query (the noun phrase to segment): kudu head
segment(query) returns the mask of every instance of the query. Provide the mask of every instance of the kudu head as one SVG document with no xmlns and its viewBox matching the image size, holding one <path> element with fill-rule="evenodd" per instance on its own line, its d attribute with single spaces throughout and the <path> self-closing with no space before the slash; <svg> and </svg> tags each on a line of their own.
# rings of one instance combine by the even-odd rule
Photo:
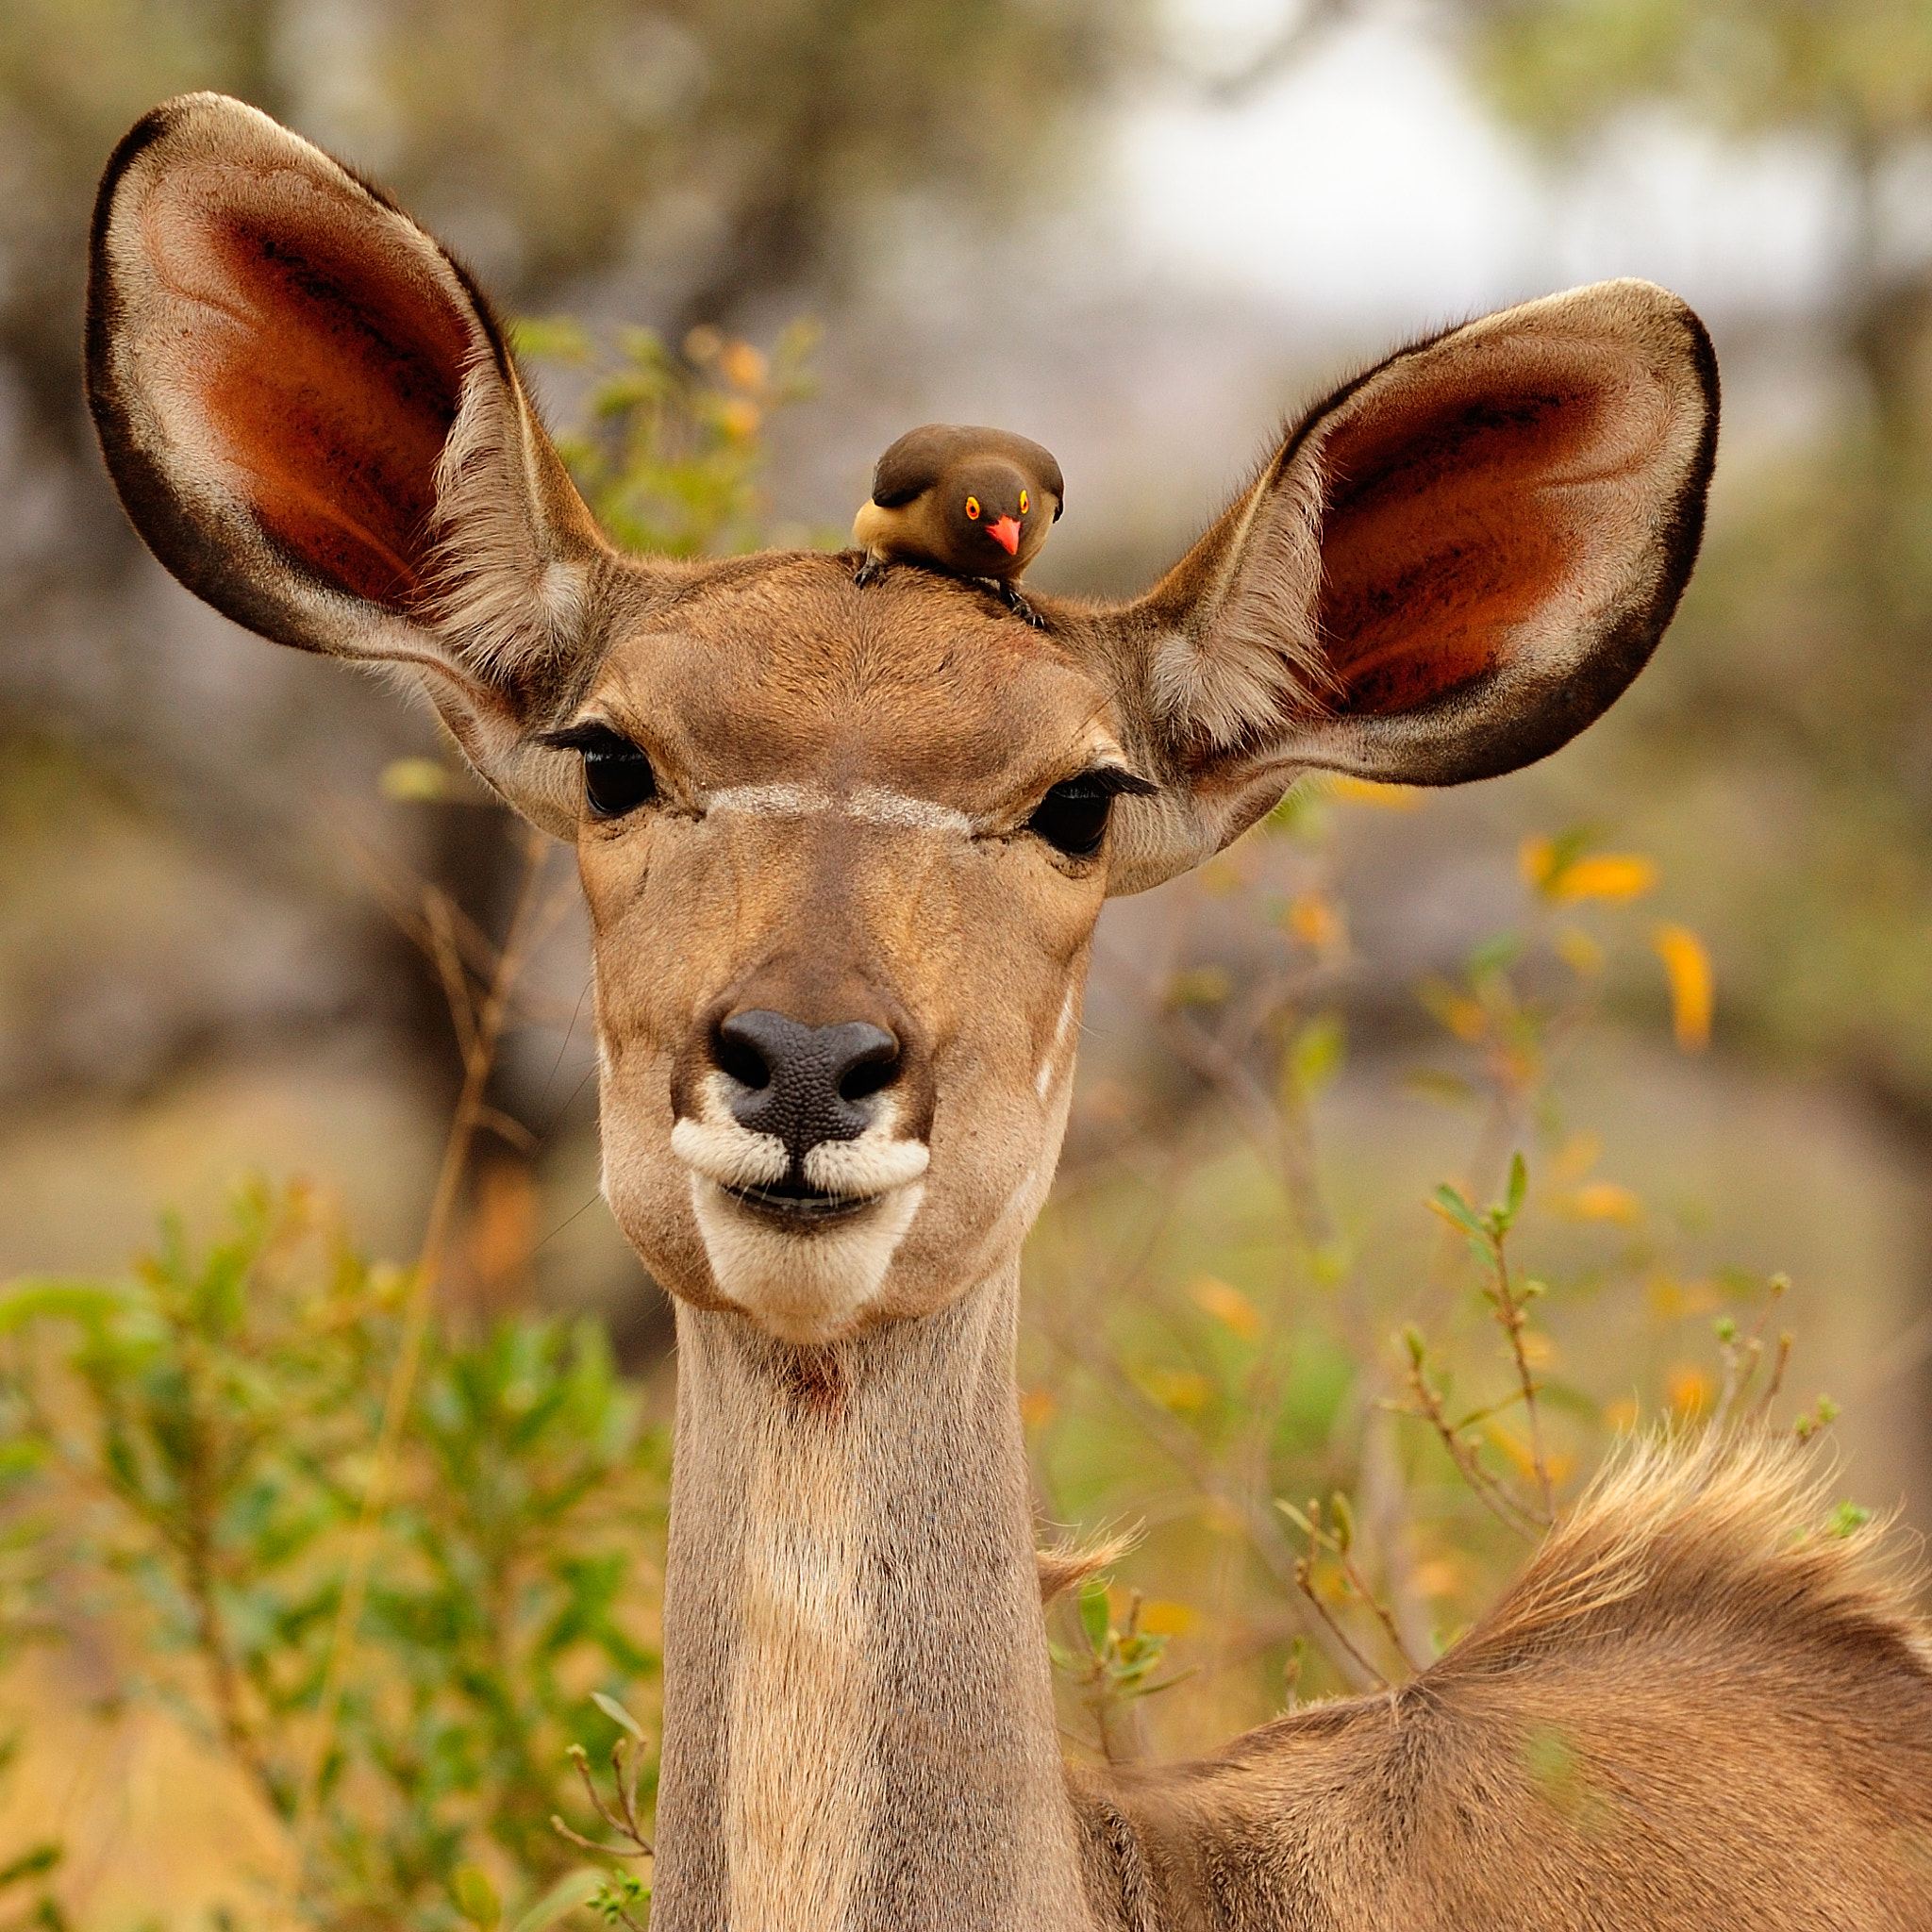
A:
<svg viewBox="0 0 1932 1932">
<path fill-rule="evenodd" d="M 1142 598 L 1112 605 L 1040 597 L 1037 630 L 978 587 L 908 567 L 858 588 L 850 557 L 783 552 L 697 565 L 619 554 L 601 537 L 537 420 L 485 302 L 460 267 L 385 195 L 250 108 L 207 93 L 168 103 L 134 128 L 108 167 L 95 217 L 88 327 L 89 391 L 109 467 L 139 530 L 177 578 L 234 620 L 279 642 L 414 674 L 482 776 L 532 823 L 575 844 L 594 930 L 607 1198 L 629 1239 L 675 1294 L 805 1342 L 935 1310 L 1010 1262 L 1047 1190 L 1066 1116 L 1083 976 L 1102 899 L 1170 879 L 1227 844 L 1311 767 L 1429 786 L 1502 774 L 1553 751 L 1603 711 L 1646 661 L 1692 567 L 1714 449 L 1717 379 L 1706 334 L 1680 302 L 1647 283 L 1608 282 L 1492 315 L 1397 353 L 1308 411 L 1201 541 Z"/>
</svg>

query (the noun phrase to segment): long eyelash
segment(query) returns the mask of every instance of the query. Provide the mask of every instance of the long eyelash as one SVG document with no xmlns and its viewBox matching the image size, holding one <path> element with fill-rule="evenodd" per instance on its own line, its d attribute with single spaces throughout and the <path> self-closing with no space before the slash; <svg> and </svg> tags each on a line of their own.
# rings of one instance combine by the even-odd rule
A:
<svg viewBox="0 0 1932 1932">
<path fill-rule="evenodd" d="M 585 722 L 554 731 L 539 734 L 533 741 L 545 748 L 564 751 L 599 752 L 620 756 L 641 756 L 640 747 L 612 727 L 600 722 Z"/>
<path fill-rule="evenodd" d="M 1160 791 L 1158 785 L 1123 767 L 1109 765 L 1090 770 L 1066 782 L 1076 783 L 1107 795 L 1154 796 Z"/>
</svg>

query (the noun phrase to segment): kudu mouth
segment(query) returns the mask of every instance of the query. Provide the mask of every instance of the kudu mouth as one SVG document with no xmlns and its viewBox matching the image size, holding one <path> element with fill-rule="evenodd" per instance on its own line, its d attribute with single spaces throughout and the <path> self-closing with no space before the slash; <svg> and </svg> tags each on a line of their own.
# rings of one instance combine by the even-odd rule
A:
<svg viewBox="0 0 1932 1932">
<path fill-rule="evenodd" d="M 674 1127 L 673 1150 L 693 1172 L 748 1211 L 802 1229 L 853 1218 L 886 1195 L 923 1177 L 930 1158 L 924 1140 L 900 1137 L 904 1096 L 897 1089 L 903 1060 L 898 1038 L 883 1027 L 856 1021 L 814 1028 L 766 1008 L 730 1012 L 708 1031 L 709 1072 L 691 1084 L 691 1108 Z"/>
</svg>

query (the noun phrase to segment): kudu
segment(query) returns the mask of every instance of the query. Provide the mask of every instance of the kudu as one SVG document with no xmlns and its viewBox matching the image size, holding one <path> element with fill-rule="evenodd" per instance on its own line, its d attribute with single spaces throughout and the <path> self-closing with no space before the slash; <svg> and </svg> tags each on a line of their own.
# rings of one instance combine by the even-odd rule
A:
<svg viewBox="0 0 1932 1932">
<path fill-rule="evenodd" d="M 1650 656 L 1693 564 L 1714 451 L 1718 387 L 1707 335 L 1681 303 L 1647 283 L 1613 281 L 1507 310 L 1398 352 L 1308 411 L 1223 517 L 1150 592 L 1123 605 L 1041 596 L 1036 630 L 981 589 L 910 566 L 857 587 L 853 556 L 775 553 L 698 564 L 620 555 L 598 534 L 536 418 L 472 280 L 386 196 L 251 108 L 205 93 L 158 108 L 112 157 L 93 225 L 87 374 L 104 450 L 133 522 L 176 577 L 237 622 L 282 643 L 413 674 L 484 778 L 537 826 L 575 842 L 594 931 L 607 1199 L 676 1308 L 679 1372 L 654 1924 L 670 1932 L 898 1932 L 896 1928 L 1786 1928 L 1932 1927 L 1932 1647 L 1857 1537 L 1833 1538 L 1788 1452 L 1757 1442 L 1635 1453 L 1580 1506 L 1491 1616 L 1416 1681 L 1389 1695 L 1299 1709 L 1199 1763 L 1114 1774 L 1067 1768 L 1057 1740 L 1013 1368 L 1019 1247 L 1048 1187 L 1064 1126 L 1089 944 L 1103 899 L 1174 877 L 1251 826 L 1308 769 L 1435 786 L 1507 772 L 1557 749 L 1616 698 Z"/>
</svg>

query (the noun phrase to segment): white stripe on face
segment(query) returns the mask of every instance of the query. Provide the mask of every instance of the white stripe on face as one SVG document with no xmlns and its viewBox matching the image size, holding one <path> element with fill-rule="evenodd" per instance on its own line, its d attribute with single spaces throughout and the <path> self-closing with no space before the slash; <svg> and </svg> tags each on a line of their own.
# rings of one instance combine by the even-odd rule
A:
<svg viewBox="0 0 1932 1932">
<path fill-rule="evenodd" d="M 864 786 L 839 797 L 817 785 L 778 784 L 732 788 L 710 795 L 708 811 L 785 818 L 834 815 L 868 824 L 901 828 L 939 831 L 962 836 L 971 835 L 974 824 L 962 811 L 878 786 Z"/>
</svg>

